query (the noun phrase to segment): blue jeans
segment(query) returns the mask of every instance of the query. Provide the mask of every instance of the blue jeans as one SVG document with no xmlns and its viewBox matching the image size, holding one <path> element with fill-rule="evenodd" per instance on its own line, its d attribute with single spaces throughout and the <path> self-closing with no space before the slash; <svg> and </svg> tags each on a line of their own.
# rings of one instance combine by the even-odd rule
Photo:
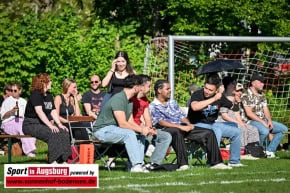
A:
<svg viewBox="0 0 290 193">
<path fill-rule="evenodd" d="M 171 142 L 172 138 L 171 134 L 167 132 L 160 129 L 157 129 L 157 133 L 155 141 L 155 149 L 151 156 L 150 161 L 151 163 L 162 164 L 162 162 L 166 154 L 168 148 Z"/>
<path fill-rule="evenodd" d="M 94 132 L 94 136 L 102 142 L 109 143 L 117 144 L 118 143 L 124 143 L 125 145 L 126 150 L 130 160 L 133 166 L 137 164 L 142 164 L 144 159 L 144 140 L 138 140 L 135 132 L 129 129 L 120 128 L 115 125 L 112 125 L 101 128 Z M 138 138 L 140 137 L 139 135 Z"/>
<path fill-rule="evenodd" d="M 216 136 L 218 144 L 219 146 L 222 137 L 226 137 L 230 139 L 231 144 L 230 145 L 230 156 L 229 163 L 235 164 L 240 163 L 240 159 L 241 139 L 241 132 L 240 130 L 235 123 L 227 122 L 216 122 L 212 124 L 201 123 L 197 123 L 193 125 L 213 130 Z"/>
<path fill-rule="evenodd" d="M 288 129 L 284 124 L 273 121 L 273 128 L 271 133 L 275 134 L 274 135 L 273 139 L 267 147 L 267 151 L 274 152 L 275 152 L 277 148 L 284 136 L 284 134 L 283 133 L 288 131 Z M 269 134 L 270 129 L 266 127 L 261 123 L 257 121 L 250 121 L 250 124 L 254 126 L 258 129 L 259 133 L 260 140 L 260 144 L 262 147 L 264 143 Z"/>
</svg>

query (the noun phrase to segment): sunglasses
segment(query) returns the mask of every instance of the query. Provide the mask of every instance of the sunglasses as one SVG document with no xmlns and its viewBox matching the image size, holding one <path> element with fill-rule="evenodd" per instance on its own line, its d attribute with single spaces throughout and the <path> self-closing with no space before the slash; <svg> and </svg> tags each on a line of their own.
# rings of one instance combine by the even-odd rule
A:
<svg viewBox="0 0 290 193">
<path fill-rule="evenodd" d="M 99 83 L 99 81 L 92 81 L 90 82 L 91 84 L 95 83 Z"/>
</svg>

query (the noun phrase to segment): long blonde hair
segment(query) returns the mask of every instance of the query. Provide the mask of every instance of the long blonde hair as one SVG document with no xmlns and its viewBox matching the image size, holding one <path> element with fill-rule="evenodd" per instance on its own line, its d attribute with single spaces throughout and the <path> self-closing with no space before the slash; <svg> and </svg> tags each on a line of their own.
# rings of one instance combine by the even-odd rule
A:
<svg viewBox="0 0 290 193">
<path fill-rule="evenodd" d="M 67 93 L 68 92 L 68 88 L 69 88 L 71 84 L 76 83 L 76 81 L 72 79 L 68 78 L 64 79 L 64 81 L 62 83 L 62 91 L 63 93 Z"/>
<path fill-rule="evenodd" d="M 68 87 L 69 88 L 71 84 L 76 83 L 76 81 L 72 79 L 68 78 L 66 78 L 62 83 L 62 91 L 65 95 L 68 91 Z M 74 105 L 74 100 L 73 96 L 69 96 L 69 102 Z"/>
</svg>

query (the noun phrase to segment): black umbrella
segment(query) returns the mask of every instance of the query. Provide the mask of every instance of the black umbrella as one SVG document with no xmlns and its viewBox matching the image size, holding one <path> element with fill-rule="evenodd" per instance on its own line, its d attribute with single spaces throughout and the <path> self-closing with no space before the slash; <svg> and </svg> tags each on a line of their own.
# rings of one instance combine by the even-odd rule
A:
<svg viewBox="0 0 290 193">
<path fill-rule="evenodd" d="M 214 60 L 216 61 L 212 61 L 207 64 L 203 65 L 197 70 L 196 75 L 204 74 L 209 73 L 215 72 L 219 72 L 236 69 L 243 68 L 245 67 L 238 61 L 234 60 Z"/>
</svg>

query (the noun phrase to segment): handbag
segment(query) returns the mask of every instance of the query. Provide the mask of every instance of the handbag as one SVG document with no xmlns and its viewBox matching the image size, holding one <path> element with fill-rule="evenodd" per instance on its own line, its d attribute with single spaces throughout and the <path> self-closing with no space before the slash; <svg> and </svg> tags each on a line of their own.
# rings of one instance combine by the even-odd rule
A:
<svg viewBox="0 0 290 193">
<path fill-rule="evenodd" d="M 250 143 L 246 145 L 245 148 L 245 152 L 246 154 L 250 154 L 254 157 L 262 158 L 266 158 L 266 153 L 265 155 L 264 150 L 262 146 L 258 146 L 260 145 L 256 143 Z"/>
<path fill-rule="evenodd" d="M 22 156 L 23 153 L 22 148 L 20 144 L 20 142 L 15 142 L 17 143 L 13 143 L 11 151 L 13 157 L 14 156 Z"/>
<path fill-rule="evenodd" d="M 72 155 L 71 156 L 67 161 L 67 163 L 78 163 L 79 161 L 79 147 L 76 145 L 72 146 L 71 145 L 71 149 Z"/>
</svg>

